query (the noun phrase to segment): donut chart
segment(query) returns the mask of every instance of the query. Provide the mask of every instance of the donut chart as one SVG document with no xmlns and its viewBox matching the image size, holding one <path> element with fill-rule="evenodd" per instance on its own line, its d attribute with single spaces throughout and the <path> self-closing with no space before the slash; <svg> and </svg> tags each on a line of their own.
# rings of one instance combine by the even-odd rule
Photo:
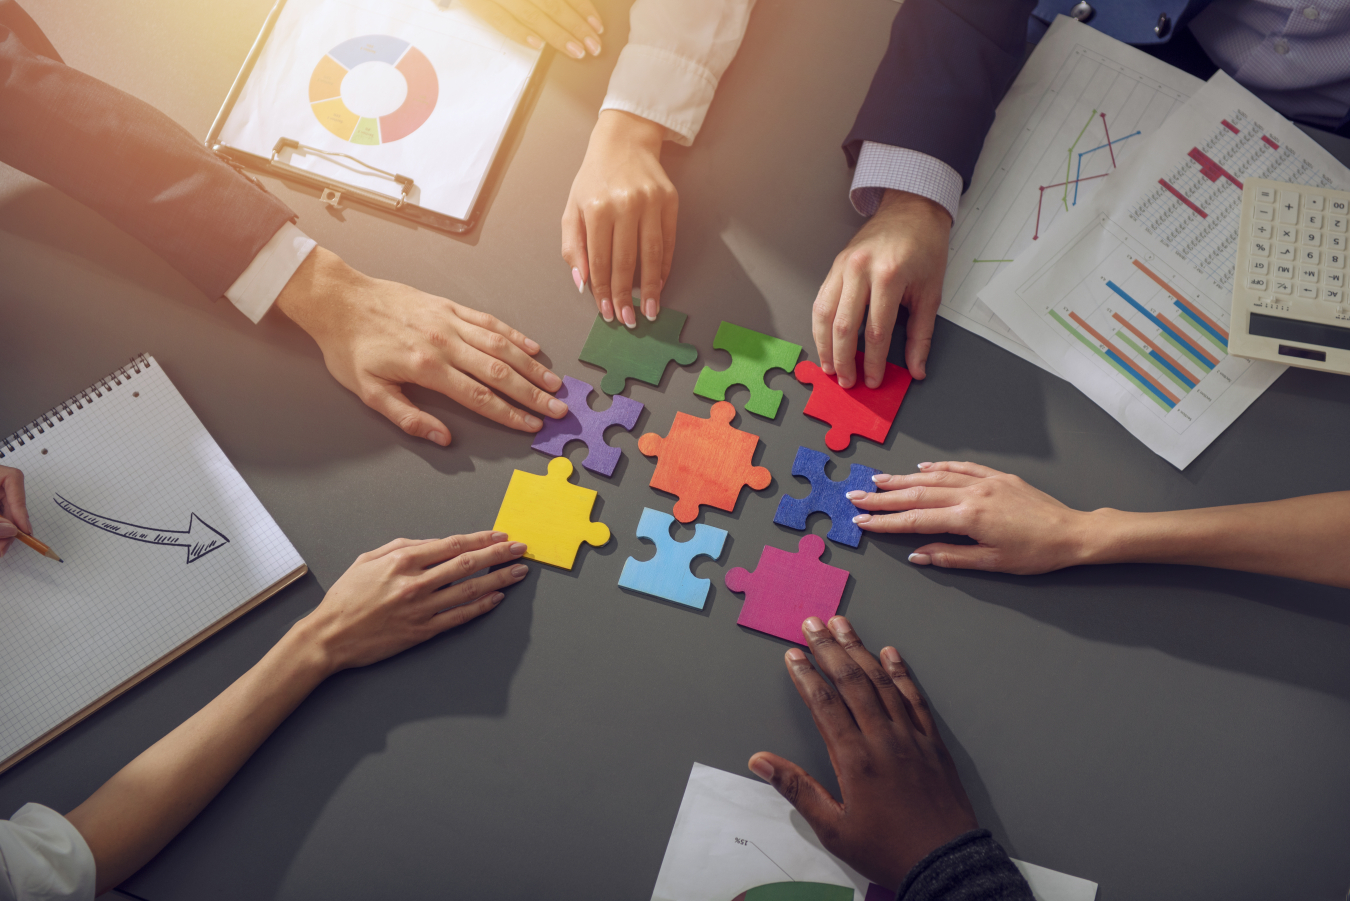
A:
<svg viewBox="0 0 1350 901">
<path fill-rule="evenodd" d="M 438 98 L 438 80 L 430 59 L 407 41 L 387 35 L 366 35 L 342 42 L 326 54 L 315 67 L 309 85 L 310 106 L 321 125 L 337 137 L 354 144 L 377 145 L 401 140 L 416 131 L 431 116 Z M 404 95 L 399 103 L 400 89 Z"/>
</svg>

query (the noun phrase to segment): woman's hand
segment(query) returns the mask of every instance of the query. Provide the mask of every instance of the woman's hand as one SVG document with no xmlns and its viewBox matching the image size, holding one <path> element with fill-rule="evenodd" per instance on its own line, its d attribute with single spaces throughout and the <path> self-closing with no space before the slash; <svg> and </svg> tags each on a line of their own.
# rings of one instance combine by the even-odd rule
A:
<svg viewBox="0 0 1350 901">
<path fill-rule="evenodd" d="M 801 814 L 827 849 L 870 880 L 895 892 L 913 866 L 942 845 L 979 827 L 951 757 L 939 735 L 931 713 L 895 647 L 882 648 L 880 662 L 868 652 L 844 616 L 834 616 L 829 620 L 829 632 L 816 616 L 803 622 L 803 630 L 820 669 L 834 684 L 823 679 L 800 649 L 792 648 L 786 654 L 787 670 L 822 736 L 837 774 L 842 800 L 838 800 L 798 765 L 769 752 L 758 752 L 749 761 L 750 769 L 777 789 Z"/>
<path fill-rule="evenodd" d="M 0 466 L 0 557 L 4 556 L 19 530 L 32 535 L 32 529 L 26 508 L 26 504 L 23 473 L 18 469 Z"/>
<path fill-rule="evenodd" d="M 481 532 L 428 540 L 399 539 L 359 557 L 329 591 L 320 605 L 297 624 L 305 644 L 320 655 L 327 674 L 380 661 L 492 610 L 504 597 L 500 589 L 519 582 L 529 571 L 522 563 L 450 585 L 482 570 L 519 558 L 527 550 L 524 544 L 509 541 L 504 533 Z"/>
<path fill-rule="evenodd" d="M 562 256 L 569 266 L 578 292 L 590 281 L 597 308 L 606 321 L 613 321 L 616 313 L 629 328 L 637 324 L 631 300 L 635 269 L 641 264 L 641 311 L 651 321 L 659 313 L 661 291 L 670 270 L 675 242 L 679 194 L 659 163 L 666 129 L 653 121 L 619 110 L 603 110 L 592 133 L 587 152 L 573 184 L 562 218 Z"/>
<path fill-rule="evenodd" d="M 877 492 L 849 491 L 848 498 L 866 513 L 853 517 L 862 530 L 873 532 L 968 535 L 977 545 L 929 544 L 915 550 L 909 557 L 911 563 L 1022 574 L 1037 574 L 1092 561 L 1088 550 L 1097 514 L 1075 511 L 1015 476 L 969 462 L 920 463 L 921 472 L 905 476 L 874 475 Z"/>
<path fill-rule="evenodd" d="M 602 21 L 590 0 L 463 0 L 467 7 L 509 38 L 541 50 L 545 42 L 576 59 L 583 59 L 588 51 L 595 57 L 601 53 L 600 35 L 604 30 Z"/>
</svg>

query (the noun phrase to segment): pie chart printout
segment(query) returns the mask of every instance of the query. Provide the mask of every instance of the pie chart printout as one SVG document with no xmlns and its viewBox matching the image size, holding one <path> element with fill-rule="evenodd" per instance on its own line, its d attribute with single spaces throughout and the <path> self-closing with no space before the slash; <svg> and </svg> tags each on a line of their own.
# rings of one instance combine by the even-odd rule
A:
<svg viewBox="0 0 1350 901">
<path fill-rule="evenodd" d="M 761 885 L 743 892 L 735 897 L 732 901 L 852 901 L 855 895 L 853 888 L 810 882 L 798 882 L 794 881 Z"/>
<path fill-rule="evenodd" d="M 315 67 L 309 83 L 310 105 L 318 121 L 336 137 L 354 144 L 377 145 L 397 141 L 411 134 L 427 121 L 437 104 L 439 86 L 435 69 L 427 56 L 407 41 L 392 36 L 372 34 L 346 40 L 328 52 Z"/>
</svg>

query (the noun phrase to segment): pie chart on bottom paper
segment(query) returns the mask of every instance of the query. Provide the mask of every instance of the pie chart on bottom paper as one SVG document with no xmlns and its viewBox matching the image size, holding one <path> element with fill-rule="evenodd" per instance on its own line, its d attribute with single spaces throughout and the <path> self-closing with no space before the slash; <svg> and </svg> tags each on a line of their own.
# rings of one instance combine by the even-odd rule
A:
<svg viewBox="0 0 1350 901">
<path fill-rule="evenodd" d="M 850 887 L 843 887 L 819 883 L 794 881 L 761 885 L 743 892 L 730 901 L 852 901 L 855 891 Z"/>
<path fill-rule="evenodd" d="M 394 142 L 409 136 L 425 123 L 435 109 L 438 97 L 438 81 L 434 67 L 428 58 L 408 41 L 388 35 L 365 35 L 342 42 L 327 53 L 315 67 L 309 84 L 309 98 L 312 111 L 322 126 L 340 139 L 359 145 L 376 145 Z"/>
</svg>

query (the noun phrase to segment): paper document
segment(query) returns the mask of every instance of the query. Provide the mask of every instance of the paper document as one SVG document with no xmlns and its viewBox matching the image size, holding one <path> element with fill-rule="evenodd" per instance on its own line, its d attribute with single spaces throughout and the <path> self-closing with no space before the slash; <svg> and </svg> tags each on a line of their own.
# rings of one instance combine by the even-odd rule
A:
<svg viewBox="0 0 1350 901">
<path fill-rule="evenodd" d="M 653 901 L 734 901 L 754 889 L 754 901 L 893 901 L 894 893 L 870 884 L 868 880 L 826 851 L 802 816 L 769 784 L 694 763 L 653 893 Z M 1094 901 L 1097 887 L 1095 883 L 1015 860 L 1038 901 Z"/>
<path fill-rule="evenodd" d="M 1227 355 L 1227 340 L 1243 178 L 1256 177 L 1343 189 L 1350 172 L 1310 138 L 1220 71 L 1135 152 L 1132 162 L 1106 179 L 1090 202 L 1059 218 L 1030 253 L 1023 254 L 980 293 L 980 298 L 1063 377 L 1075 384 L 1157 454 L 1184 469 L 1284 371 L 1284 366 Z"/>
<path fill-rule="evenodd" d="M 939 315 L 1050 371 L 1044 362 L 978 298 L 978 292 L 1011 261 L 1035 245 L 1059 216 L 1086 203 L 1120 166 L 1133 156 L 1148 137 L 1204 83 L 1196 78 L 1066 16 L 1059 16 L 1033 53 L 1000 104 L 954 223 Z"/>
<path fill-rule="evenodd" d="M 399 195 L 400 185 L 363 167 L 361 163 L 415 180 L 410 202 L 462 220 L 469 215 L 539 57 L 539 52 L 507 39 L 455 1 L 442 7 L 432 0 L 288 0 L 220 134 L 219 143 L 269 159 L 280 137 L 334 154 L 345 154 L 355 160 L 286 152 L 280 159 L 321 176 L 391 196 Z"/>
</svg>

